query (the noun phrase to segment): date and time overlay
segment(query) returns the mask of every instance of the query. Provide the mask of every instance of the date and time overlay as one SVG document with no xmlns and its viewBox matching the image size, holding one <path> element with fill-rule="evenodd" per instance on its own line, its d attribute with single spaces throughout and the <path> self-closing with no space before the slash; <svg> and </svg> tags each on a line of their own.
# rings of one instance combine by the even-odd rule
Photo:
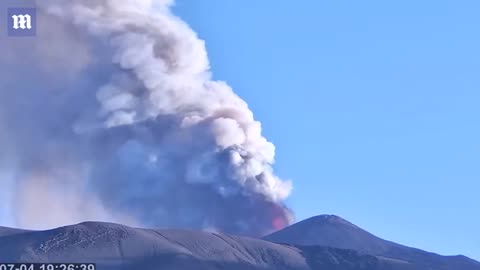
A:
<svg viewBox="0 0 480 270">
<path fill-rule="evenodd" d="M 92 263 L 0 263 L 0 270 L 96 270 L 96 264 Z"/>
</svg>

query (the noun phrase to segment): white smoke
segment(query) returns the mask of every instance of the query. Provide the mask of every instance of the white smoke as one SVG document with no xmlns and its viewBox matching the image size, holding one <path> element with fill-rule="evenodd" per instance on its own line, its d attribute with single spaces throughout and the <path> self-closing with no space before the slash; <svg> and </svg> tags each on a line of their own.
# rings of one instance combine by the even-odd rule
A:
<svg viewBox="0 0 480 270">
<path fill-rule="evenodd" d="M 18 225 L 25 227 L 50 227 L 89 219 L 114 221 L 149 226 L 206 228 L 235 233 L 256 235 L 268 232 L 292 221 L 290 212 L 282 203 L 290 194 L 291 184 L 278 178 L 272 171 L 275 147 L 261 135 L 261 127 L 244 101 L 236 95 L 226 83 L 211 80 L 205 44 L 183 21 L 171 14 L 169 7 L 173 1 L 157 0 L 42 0 L 37 3 L 39 9 L 38 36 L 27 42 L 6 39 L 2 48 L 18 54 L 14 59 L 1 57 L 0 94 L 0 146 L 8 149 L 0 154 L 0 162 L 9 163 L 9 169 L 16 173 L 15 209 Z M 29 53 L 19 54 L 25 47 Z"/>
</svg>

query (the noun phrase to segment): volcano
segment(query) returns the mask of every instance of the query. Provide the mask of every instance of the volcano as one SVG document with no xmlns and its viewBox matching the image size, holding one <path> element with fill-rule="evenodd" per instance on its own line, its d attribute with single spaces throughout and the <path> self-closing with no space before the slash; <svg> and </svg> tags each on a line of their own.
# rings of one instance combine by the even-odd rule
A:
<svg viewBox="0 0 480 270">
<path fill-rule="evenodd" d="M 443 256 L 418 249 L 409 247 L 385 240 L 378 237 L 342 218 L 334 215 L 320 215 L 304 220 L 277 232 L 264 237 L 264 240 L 280 243 L 301 246 L 325 246 L 358 251 L 362 254 L 369 254 L 379 257 L 391 259 L 417 265 L 425 269 L 450 270 L 469 270 L 480 269 L 480 263 L 464 256 Z"/>
</svg>

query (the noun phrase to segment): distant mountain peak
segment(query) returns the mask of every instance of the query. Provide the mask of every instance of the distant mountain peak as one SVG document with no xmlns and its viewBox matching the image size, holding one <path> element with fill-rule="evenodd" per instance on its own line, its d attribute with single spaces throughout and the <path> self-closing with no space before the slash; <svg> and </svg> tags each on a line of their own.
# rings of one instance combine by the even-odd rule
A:
<svg viewBox="0 0 480 270">
<path fill-rule="evenodd" d="M 384 241 L 371 234 L 350 222 L 337 215 L 318 215 L 299 222 L 273 234 L 264 237 L 264 239 L 275 242 L 309 246 L 313 245 L 337 247 L 340 248 L 353 249 L 371 254 L 371 250 L 383 249 L 385 245 Z"/>
<path fill-rule="evenodd" d="M 462 269 L 476 269 L 480 267 L 480 263 L 463 256 L 442 256 L 417 249 L 408 247 L 382 239 L 338 216 L 334 215 L 318 215 L 299 222 L 272 234 L 268 235 L 263 238 L 268 241 L 293 245 L 308 246 L 324 246 L 337 248 L 354 250 L 364 254 L 369 254 L 385 258 L 427 266 L 434 265 L 439 270 Z"/>
</svg>

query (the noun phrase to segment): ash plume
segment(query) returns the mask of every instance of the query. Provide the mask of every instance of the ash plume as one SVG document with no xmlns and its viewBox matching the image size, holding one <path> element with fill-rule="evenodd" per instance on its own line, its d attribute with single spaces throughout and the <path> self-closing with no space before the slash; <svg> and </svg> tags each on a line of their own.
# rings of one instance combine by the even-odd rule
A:
<svg viewBox="0 0 480 270">
<path fill-rule="evenodd" d="M 205 45 L 187 25 L 169 11 L 172 1 L 160 0 L 41 0 L 36 3 L 38 8 L 37 37 L 24 39 L 0 38 L 0 49 L 7 53 L 0 56 L 0 168 L 13 176 L 11 211 L 18 226 L 29 228 L 47 228 L 87 220 L 111 221 L 151 227 L 176 227 L 211 230 L 257 236 L 276 230 L 292 222 L 292 214 L 283 202 L 290 193 L 291 183 L 276 176 L 273 171 L 275 148 L 261 133 L 261 125 L 254 117 L 246 102 L 236 95 L 226 83 L 212 80 Z"/>
</svg>

